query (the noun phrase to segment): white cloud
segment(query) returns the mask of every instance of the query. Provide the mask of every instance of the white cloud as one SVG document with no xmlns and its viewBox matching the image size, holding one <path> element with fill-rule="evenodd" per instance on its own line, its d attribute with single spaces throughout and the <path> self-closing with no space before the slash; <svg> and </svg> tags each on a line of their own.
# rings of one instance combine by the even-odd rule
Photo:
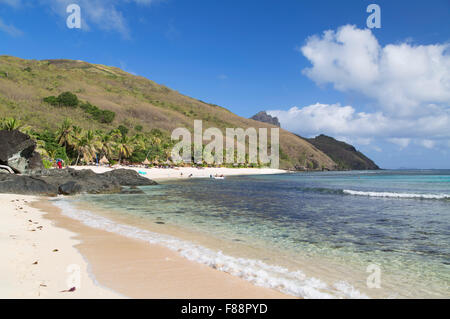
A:
<svg viewBox="0 0 450 319">
<path fill-rule="evenodd" d="M 13 25 L 4 23 L 2 19 L 0 17 L 0 31 L 6 33 L 11 36 L 14 37 L 18 37 L 22 35 L 24 33 Z"/>
<path fill-rule="evenodd" d="M 385 140 L 404 148 L 408 146 L 411 139 L 420 140 L 420 145 L 428 147 L 431 143 L 423 143 L 423 139 L 430 140 L 448 140 L 450 137 L 450 110 L 445 108 L 436 108 L 435 113 L 413 118 L 391 117 L 387 116 L 381 112 L 372 113 L 358 112 L 351 106 L 342 106 L 338 104 L 331 105 L 318 103 L 313 105 L 302 107 L 293 107 L 288 110 L 274 110 L 268 111 L 268 114 L 278 117 L 282 127 L 297 134 L 305 136 L 314 136 L 320 134 L 325 134 L 337 137 L 341 140 L 354 142 L 360 145 L 368 145 L 374 139 L 381 140 Z"/>
<path fill-rule="evenodd" d="M 411 141 L 411 139 L 407 138 L 389 138 L 388 141 L 399 146 L 400 146 L 401 149 L 407 148 Z"/>
<path fill-rule="evenodd" d="M 131 33 L 126 19 L 120 9 L 120 5 L 124 3 L 135 3 L 139 5 L 149 5 L 163 0 L 128 0 L 124 1 L 116 0 L 40 0 L 41 4 L 50 6 L 51 10 L 62 17 L 67 17 L 66 9 L 69 4 L 75 3 L 79 5 L 81 9 L 82 25 L 82 29 L 89 30 L 94 26 L 101 30 L 108 31 L 118 32 L 125 38 L 130 38 Z"/>
<path fill-rule="evenodd" d="M 300 50 L 313 66 L 302 71 L 318 84 L 332 83 L 338 91 L 355 91 L 378 101 L 385 111 L 392 114 L 404 116 L 410 116 L 419 113 L 433 113 L 433 105 L 450 105 L 450 44 L 419 45 L 415 46 L 408 43 L 390 44 L 382 47 L 369 29 L 363 30 L 347 24 L 336 31 L 331 30 L 325 31 L 321 37 L 313 36 L 307 39 L 306 43 Z"/>
<path fill-rule="evenodd" d="M 426 148 L 431 149 L 435 147 L 436 143 L 435 141 L 430 140 L 426 139 L 422 139 L 424 140 L 419 140 L 415 142 L 420 145 L 421 145 Z"/>
<path fill-rule="evenodd" d="M 302 72 L 320 85 L 331 84 L 339 91 L 361 94 L 367 98 L 376 109 L 371 112 L 359 112 L 352 106 L 342 106 L 338 104 L 317 104 L 300 107 L 293 107 L 288 110 L 277 110 L 267 111 L 270 115 L 278 117 L 283 128 L 304 136 L 315 136 L 322 133 L 333 136 L 339 139 L 360 145 L 370 145 L 373 149 L 380 142 L 388 142 L 397 145 L 402 149 L 408 147 L 412 143 L 427 148 L 433 148 L 437 146 L 449 147 L 450 129 L 450 44 L 419 45 L 415 46 L 409 43 L 391 44 L 382 47 L 370 30 L 363 30 L 347 24 L 336 31 L 325 31 L 321 37 L 313 36 L 308 38 L 304 46 L 299 49 L 313 65 Z"/>
</svg>

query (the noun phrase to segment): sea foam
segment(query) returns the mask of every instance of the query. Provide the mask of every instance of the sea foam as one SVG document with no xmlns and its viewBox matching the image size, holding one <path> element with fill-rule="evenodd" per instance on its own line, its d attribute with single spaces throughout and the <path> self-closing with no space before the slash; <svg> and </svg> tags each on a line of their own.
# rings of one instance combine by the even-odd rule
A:
<svg viewBox="0 0 450 319">
<path fill-rule="evenodd" d="M 297 297 L 318 299 L 329 298 L 369 298 L 346 282 L 337 282 L 331 286 L 319 279 L 312 277 L 307 278 L 301 270 L 291 271 L 283 267 L 267 264 L 259 260 L 233 257 L 187 241 L 181 240 L 172 236 L 160 234 L 129 225 L 121 224 L 86 210 L 77 209 L 66 200 L 62 199 L 56 199 L 52 202 L 62 210 L 63 215 L 82 222 L 88 226 L 114 233 L 130 238 L 142 240 L 152 244 L 158 244 L 166 247 L 176 252 L 185 258 L 244 279 L 258 286 L 275 289 L 283 293 Z"/>
<path fill-rule="evenodd" d="M 450 195 L 448 194 L 427 194 L 405 193 L 383 192 L 360 191 L 348 190 L 343 190 L 343 194 L 362 196 L 375 197 L 398 198 L 404 198 L 427 199 L 450 199 Z"/>
</svg>

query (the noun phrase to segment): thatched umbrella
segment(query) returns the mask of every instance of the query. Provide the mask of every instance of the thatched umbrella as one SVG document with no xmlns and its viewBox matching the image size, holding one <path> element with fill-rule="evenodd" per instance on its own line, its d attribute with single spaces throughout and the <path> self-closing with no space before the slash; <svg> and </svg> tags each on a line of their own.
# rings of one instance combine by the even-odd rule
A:
<svg viewBox="0 0 450 319">
<path fill-rule="evenodd" d="M 144 162 L 141 163 L 144 165 L 150 165 L 151 164 L 149 160 L 148 159 L 147 157 Z"/>
<path fill-rule="evenodd" d="M 98 162 L 103 165 L 109 164 L 109 160 L 105 157 L 107 156 L 103 156 L 101 160 Z"/>
</svg>

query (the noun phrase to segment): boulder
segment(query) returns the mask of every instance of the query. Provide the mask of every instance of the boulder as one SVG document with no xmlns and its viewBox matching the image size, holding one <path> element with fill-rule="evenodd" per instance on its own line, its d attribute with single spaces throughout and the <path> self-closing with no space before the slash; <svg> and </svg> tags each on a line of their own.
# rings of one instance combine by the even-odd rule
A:
<svg viewBox="0 0 450 319">
<path fill-rule="evenodd" d="M 112 179 L 122 186 L 141 186 L 156 185 L 158 184 L 154 181 L 142 176 L 134 170 L 124 169 L 117 169 L 101 174 L 102 175 Z"/>
<path fill-rule="evenodd" d="M 58 189 L 59 194 L 66 195 L 73 195 L 81 193 L 83 188 L 81 188 L 83 187 L 74 181 L 70 181 L 66 183 L 59 186 Z"/>
<path fill-rule="evenodd" d="M 61 194 L 70 195 L 82 193 L 98 194 L 113 193 L 118 193 L 121 189 L 120 184 L 115 180 L 107 176 L 103 176 L 103 174 L 97 174 L 90 170 L 76 170 L 69 168 L 62 170 L 50 170 L 39 176 L 36 177 L 43 180 L 49 184 L 54 186 L 61 190 Z"/>
<path fill-rule="evenodd" d="M 35 152 L 36 144 L 29 136 L 16 130 L 11 131 L 1 130 L 0 133 L 0 165 L 6 165 L 12 168 L 17 173 L 25 173 L 34 170 L 43 168 L 42 160 L 39 154 Z"/>
<path fill-rule="evenodd" d="M 11 174 L 0 174 L 0 193 L 18 194 L 27 195 L 38 195 L 55 196 L 58 194 L 58 190 L 56 186 L 51 185 L 40 179 L 29 176 Z"/>
</svg>

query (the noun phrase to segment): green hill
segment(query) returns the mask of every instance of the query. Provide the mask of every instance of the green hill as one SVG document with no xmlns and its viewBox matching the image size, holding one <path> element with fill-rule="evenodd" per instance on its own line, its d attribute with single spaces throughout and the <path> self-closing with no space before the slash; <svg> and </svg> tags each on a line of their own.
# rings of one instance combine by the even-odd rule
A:
<svg viewBox="0 0 450 319">
<path fill-rule="evenodd" d="M 375 170 L 380 169 L 375 163 L 360 152 L 356 150 L 353 146 L 346 143 L 325 135 L 320 135 L 315 138 L 307 139 L 310 143 L 333 159 L 338 165 L 338 169 L 343 170 Z"/>
<path fill-rule="evenodd" d="M 9 56 L 0 56 L 0 117 L 14 117 L 37 130 L 56 130 L 66 117 L 70 117 L 74 123 L 84 129 L 99 130 L 111 130 L 121 125 L 129 129 L 130 134 L 158 129 L 168 135 L 177 127 L 193 128 L 194 119 L 202 119 L 205 127 L 217 127 L 223 130 L 228 127 L 275 127 L 271 125 L 240 117 L 222 107 L 191 98 L 143 77 L 132 75 L 118 68 L 70 60 L 26 60 Z M 336 169 L 335 162 L 308 142 L 285 130 L 280 130 L 280 164 L 282 168 L 292 168 L 301 163 L 306 163 L 308 167 L 319 169 Z M 47 97 L 55 96 L 68 91 L 74 93 L 85 105 L 85 109 L 78 107 L 56 107 L 42 100 Z M 98 110 L 115 112 L 113 122 L 101 121 L 88 110 L 94 105 Z"/>
</svg>

